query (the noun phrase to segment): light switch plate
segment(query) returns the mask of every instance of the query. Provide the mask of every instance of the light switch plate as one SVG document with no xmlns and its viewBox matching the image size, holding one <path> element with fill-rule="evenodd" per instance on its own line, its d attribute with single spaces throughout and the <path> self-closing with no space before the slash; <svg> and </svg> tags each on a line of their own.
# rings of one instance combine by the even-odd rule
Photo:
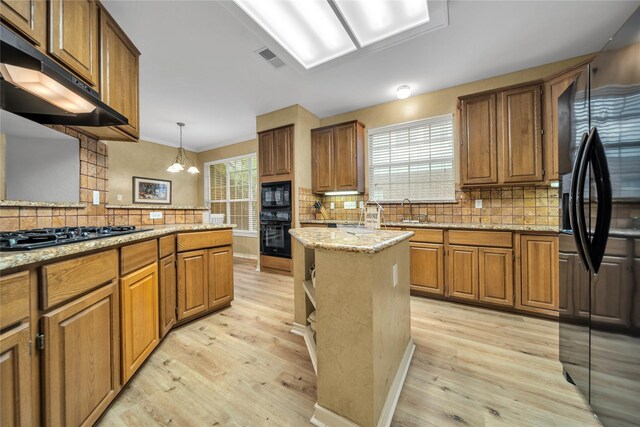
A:
<svg viewBox="0 0 640 427">
<path fill-rule="evenodd" d="M 117 200 L 120 201 L 124 200 L 123 199 L 123 198 L 122 194 L 118 194 L 117 196 Z"/>
<path fill-rule="evenodd" d="M 164 214 L 160 211 L 158 212 L 150 212 L 149 216 L 151 220 L 152 219 L 162 219 L 163 215 Z"/>
<path fill-rule="evenodd" d="M 359 201 L 359 208 L 362 209 L 364 208 L 364 201 Z"/>
<path fill-rule="evenodd" d="M 98 191 L 94 190 L 92 195 L 93 201 L 92 199 L 93 205 L 99 205 L 100 203 L 100 191 Z"/>
<path fill-rule="evenodd" d="M 475 202 L 475 208 L 479 208 L 478 209 L 482 208 L 482 199 L 476 199 Z"/>
<path fill-rule="evenodd" d="M 356 209 L 356 202 L 354 201 L 348 202 L 350 201 L 345 201 L 343 206 L 345 210 L 349 210 Z"/>
<path fill-rule="evenodd" d="M 330 202 L 330 210 L 334 210 L 335 208 L 335 204 L 334 202 Z"/>
</svg>

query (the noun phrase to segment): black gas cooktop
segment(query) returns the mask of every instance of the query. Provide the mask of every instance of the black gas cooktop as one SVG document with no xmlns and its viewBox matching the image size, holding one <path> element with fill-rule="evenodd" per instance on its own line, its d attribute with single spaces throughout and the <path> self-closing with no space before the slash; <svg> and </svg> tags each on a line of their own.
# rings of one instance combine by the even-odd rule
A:
<svg viewBox="0 0 640 427">
<path fill-rule="evenodd" d="M 43 248 L 109 237 L 122 235 L 145 231 L 149 229 L 138 229 L 134 226 L 105 226 L 101 227 L 75 227 L 45 228 L 25 230 L 20 230 L 12 232 L 0 232 L 0 251 L 23 251 Z"/>
</svg>

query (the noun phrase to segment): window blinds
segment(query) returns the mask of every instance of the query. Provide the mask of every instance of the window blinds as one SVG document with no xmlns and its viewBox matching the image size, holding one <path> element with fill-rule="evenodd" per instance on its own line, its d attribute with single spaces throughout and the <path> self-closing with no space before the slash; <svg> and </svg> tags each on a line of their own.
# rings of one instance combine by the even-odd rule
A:
<svg viewBox="0 0 640 427">
<path fill-rule="evenodd" d="M 208 164 L 206 169 L 209 199 L 211 213 L 224 213 L 228 222 L 238 225 L 234 231 L 255 232 L 258 224 L 257 185 L 257 163 L 255 154 L 224 160 Z"/>
<path fill-rule="evenodd" d="M 413 202 L 423 201 L 428 202 L 455 201 L 455 193 L 453 115 L 446 115 L 375 129 L 368 131 L 369 165 L 369 193 L 378 202 L 399 202 L 408 197 Z"/>
</svg>

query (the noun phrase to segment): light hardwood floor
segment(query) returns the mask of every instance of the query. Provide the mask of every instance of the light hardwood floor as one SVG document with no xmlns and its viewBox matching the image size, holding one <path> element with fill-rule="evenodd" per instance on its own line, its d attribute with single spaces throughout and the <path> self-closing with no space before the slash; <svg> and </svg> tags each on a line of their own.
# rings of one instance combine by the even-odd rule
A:
<svg viewBox="0 0 640 427">
<path fill-rule="evenodd" d="M 242 260 L 235 263 L 235 300 L 232 307 L 172 331 L 117 399 L 101 421 L 100 426 L 306 426 L 312 415 L 315 401 L 315 375 L 302 337 L 290 333 L 293 312 L 292 279 L 255 271 L 255 264 Z M 562 378 L 558 355 L 558 327 L 556 322 L 415 297 L 411 297 L 413 339 L 417 347 L 393 421 L 394 426 L 590 426 L 599 426 L 580 394 Z"/>
</svg>

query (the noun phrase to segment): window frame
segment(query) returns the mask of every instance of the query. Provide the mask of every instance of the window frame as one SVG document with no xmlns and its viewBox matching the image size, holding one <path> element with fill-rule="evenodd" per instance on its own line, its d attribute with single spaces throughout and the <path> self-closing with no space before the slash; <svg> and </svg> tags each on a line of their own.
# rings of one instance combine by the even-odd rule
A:
<svg viewBox="0 0 640 427">
<path fill-rule="evenodd" d="M 249 202 L 250 219 L 253 212 L 252 202 L 259 201 L 258 186 L 259 177 L 257 175 L 258 170 L 257 157 L 257 153 L 254 152 L 212 161 L 204 163 L 204 198 L 209 210 L 209 214 L 211 214 L 211 206 L 212 202 L 226 203 L 226 220 L 230 223 L 230 202 Z M 226 167 L 226 200 L 211 200 L 210 167 L 217 164 L 221 164 L 236 160 L 244 159 L 246 158 L 254 158 L 256 169 L 256 179 L 254 184 L 251 170 L 249 173 L 249 183 L 250 189 L 255 183 L 256 187 L 256 199 L 252 198 L 253 192 L 249 191 L 249 199 L 230 199 L 230 189 L 229 168 Z M 241 237 L 257 237 L 259 229 L 259 219 L 257 216 L 254 225 L 256 231 L 237 229 L 233 228 L 233 235 Z M 259 215 L 260 206 L 257 206 L 255 214 Z"/>
<path fill-rule="evenodd" d="M 400 123 L 374 128 L 367 131 L 367 174 L 368 194 L 374 200 L 374 184 L 372 174 L 373 167 L 371 161 L 372 157 L 371 150 L 371 136 L 378 134 L 404 130 L 414 127 L 418 127 L 422 124 L 427 125 L 432 122 L 447 119 L 451 121 L 452 138 L 451 145 L 452 151 L 451 164 L 453 189 L 450 199 L 413 199 L 411 193 L 408 196 L 412 203 L 438 203 L 442 204 L 451 203 L 457 203 L 456 196 L 457 184 L 456 153 L 455 116 L 451 113 Z M 382 204 L 392 204 L 401 203 L 403 200 L 389 199 L 375 200 Z"/>
</svg>

